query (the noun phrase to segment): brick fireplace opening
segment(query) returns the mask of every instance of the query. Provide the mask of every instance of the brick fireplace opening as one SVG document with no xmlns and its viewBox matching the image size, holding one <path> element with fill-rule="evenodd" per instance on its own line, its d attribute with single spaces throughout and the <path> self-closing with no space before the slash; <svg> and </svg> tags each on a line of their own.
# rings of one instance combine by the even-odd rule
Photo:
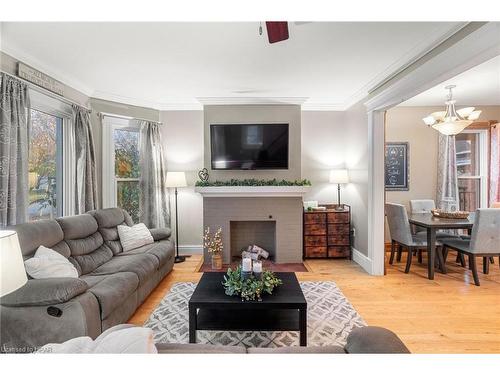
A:
<svg viewBox="0 0 500 375">
<path fill-rule="evenodd" d="M 246 250 L 249 245 L 256 245 L 264 249 L 270 253 L 269 260 L 274 260 L 276 255 L 276 221 L 239 221 L 230 221 L 230 244 L 231 258 L 232 260 L 240 258 L 242 250 Z"/>
</svg>

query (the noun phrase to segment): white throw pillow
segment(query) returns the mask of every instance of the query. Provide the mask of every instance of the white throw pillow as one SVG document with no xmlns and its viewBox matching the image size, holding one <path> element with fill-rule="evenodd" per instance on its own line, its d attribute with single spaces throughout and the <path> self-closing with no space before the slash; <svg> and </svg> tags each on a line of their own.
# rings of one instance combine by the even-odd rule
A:
<svg viewBox="0 0 500 375">
<path fill-rule="evenodd" d="M 24 263 L 26 271 L 32 278 L 37 279 L 64 277 L 78 278 L 78 272 L 74 265 L 65 257 L 55 251 L 44 246 L 40 246 L 37 250 L 32 258 L 26 260 Z"/>
<path fill-rule="evenodd" d="M 157 351 L 153 338 L 153 332 L 150 328 L 136 327 L 131 327 L 128 325 L 118 325 L 107 330 L 93 341 L 90 337 L 80 337 L 69 340 L 61 344 L 48 344 L 39 349 L 36 353 L 46 354 L 50 353 L 67 354 L 88 353 L 127 354 L 155 354 Z"/>
<path fill-rule="evenodd" d="M 148 228 L 142 222 L 131 227 L 124 225 L 119 225 L 117 227 L 120 240 L 124 252 L 126 252 L 135 249 L 148 244 L 154 243 L 154 240 Z"/>
</svg>

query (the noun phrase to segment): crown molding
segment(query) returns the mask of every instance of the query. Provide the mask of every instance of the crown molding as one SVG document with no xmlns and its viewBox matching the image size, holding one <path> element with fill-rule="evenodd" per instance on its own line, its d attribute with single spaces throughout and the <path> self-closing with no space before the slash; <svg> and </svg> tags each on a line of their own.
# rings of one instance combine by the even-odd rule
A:
<svg viewBox="0 0 500 375">
<path fill-rule="evenodd" d="M 347 108 L 345 104 L 322 102 L 308 101 L 301 105 L 302 112 L 303 111 L 345 111 Z"/>
<path fill-rule="evenodd" d="M 160 111 L 170 111 L 179 110 L 183 111 L 198 110 L 203 110 L 203 105 L 195 101 L 178 102 L 174 102 L 164 103 L 145 100 L 123 96 L 111 93 L 104 92 L 100 91 L 93 92 L 92 98 L 102 100 L 110 101 L 126 105 L 134 106 L 152 109 Z"/>
<path fill-rule="evenodd" d="M 198 97 L 196 98 L 202 105 L 301 105 L 309 98 L 305 97 Z"/>
</svg>

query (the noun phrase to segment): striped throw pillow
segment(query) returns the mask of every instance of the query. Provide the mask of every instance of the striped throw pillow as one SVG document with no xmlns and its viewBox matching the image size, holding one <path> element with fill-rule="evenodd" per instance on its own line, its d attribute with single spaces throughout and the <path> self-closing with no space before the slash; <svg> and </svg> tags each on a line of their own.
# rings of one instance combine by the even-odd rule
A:
<svg viewBox="0 0 500 375">
<path fill-rule="evenodd" d="M 148 228 L 142 222 L 131 227 L 124 225 L 118 225 L 117 227 L 120 241 L 124 252 L 132 250 L 148 244 L 154 243 L 154 240 Z"/>
</svg>

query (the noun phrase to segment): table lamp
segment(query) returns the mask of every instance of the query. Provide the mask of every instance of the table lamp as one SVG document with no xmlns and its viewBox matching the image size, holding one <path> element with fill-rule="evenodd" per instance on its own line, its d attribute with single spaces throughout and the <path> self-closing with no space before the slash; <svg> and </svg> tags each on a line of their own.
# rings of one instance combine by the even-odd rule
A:
<svg viewBox="0 0 500 375">
<path fill-rule="evenodd" d="M 342 207 L 343 209 L 343 204 L 340 203 L 341 199 L 341 192 L 340 194 L 341 189 L 340 185 L 343 184 L 350 182 L 349 181 L 348 169 L 335 169 L 330 171 L 330 180 L 329 178 L 330 183 L 332 183 L 337 184 L 338 194 L 338 207 Z"/>
<path fill-rule="evenodd" d="M 178 193 L 177 188 L 180 187 L 186 187 L 187 185 L 186 179 L 185 172 L 167 172 L 166 181 L 166 187 L 175 189 L 175 207 L 176 239 L 176 252 L 175 263 L 180 263 L 185 261 L 186 256 L 180 256 L 179 253 L 178 228 L 178 202 L 177 197 Z"/>
<path fill-rule="evenodd" d="M 0 297 L 8 294 L 22 287 L 27 281 L 27 277 L 24 265 L 22 254 L 20 247 L 17 233 L 14 231 L 6 230 L 0 232 Z"/>
</svg>

